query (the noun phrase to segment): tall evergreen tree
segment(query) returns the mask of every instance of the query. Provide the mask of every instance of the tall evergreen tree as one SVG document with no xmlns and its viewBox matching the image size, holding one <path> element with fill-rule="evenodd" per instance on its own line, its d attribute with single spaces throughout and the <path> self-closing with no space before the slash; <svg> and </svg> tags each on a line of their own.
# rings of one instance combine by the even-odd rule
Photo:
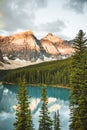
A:
<svg viewBox="0 0 87 130">
<path fill-rule="evenodd" d="M 54 118 L 54 130 L 60 130 L 60 126 L 59 115 L 59 111 L 57 111 L 56 113 L 55 111 Z"/>
<path fill-rule="evenodd" d="M 52 121 L 49 115 L 47 104 L 48 104 L 47 92 L 46 91 L 46 86 L 42 86 L 42 97 L 41 101 L 42 99 L 42 104 L 40 112 L 40 116 L 38 117 L 40 117 L 39 124 L 39 130 L 52 130 Z"/>
<path fill-rule="evenodd" d="M 76 54 L 78 51 L 80 55 L 81 54 L 82 56 L 82 52 L 83 54 L 85 47 L 86 49 L 87 39 L 85 36 L 85 32 L 84 34 L 83 30 L 79 30 L 79 31 L 77 35 L 74 40 L 74 46 L 73 47 L 75 48 Z"/>
<path fill-rule="evenodd" d="M 84 120 L 82 116 L 83 111 L 85 112 L 86 111 L 85 107 L 86 109 L 86 104 L 87 100 L 84 99 L 86 99 L 85 95 L 85 91 L 87 94 L 87 85 L 85 81 L 86 77 L 85 76 L 87 72 L 87 68 L 86 68 L 87 66 L 85 50 L 86 48 L 86 44 L 87 38 L 85 37 L 85 33 L 81 30 L 80 30 L 74 41 L 74 45 L 75 53 L 72 57 L 71 60 L 71 73 L 70 77 L 71 93 L 71 101 L 70 105 L 71 113 L 71 120 L 70 118 L 71 123 L 70 126 L 70 130 L 86 130 L 87 128 L 82 124 L 86 123 L 87 125 L 87 116 L 86 118 L 84 114 Z M 86 64 L 83 63 L 86 62 Z"/>
<path fill-rule="evenodd" d="M 17 98 L 18 102 L 16 112 L 16 122 L 14 123 L 15 129 L 16 130 L 33 130 L 34 129 L 33 126 L 31 112 L 29 105 L 30 103 L 28 100 L 29 97 L 28 96 L 26 85 L 26 83 L 25 78 L 21 79 L 20 79 L 19 83 L 18 87 L 19 85 L 19 90 L 18 91 Z"/>
<path fill-rule="evenodd" d="M 82 62 L 81 60 L 82 64 L 82 76 L 81 87 L 80 85 L 81 89 L 81 93 L 78 101 L 79 115 L 78 115 L 80 123 L 80 129 L 83 130 L 87 130 L 87 104 L 86 106 L 87 102 L 87 49 L 85 49 L 85 50 L 82 57 Z"/>
</svg>

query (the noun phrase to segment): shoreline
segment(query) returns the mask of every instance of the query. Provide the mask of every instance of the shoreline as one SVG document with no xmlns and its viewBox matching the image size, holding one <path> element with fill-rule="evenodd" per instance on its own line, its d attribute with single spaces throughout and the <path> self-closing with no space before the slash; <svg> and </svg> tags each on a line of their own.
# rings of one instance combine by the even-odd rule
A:
<svg viewBox="0 0 87 130">
<path fill-rule="evenodd" d="M 36 87 L 44 85 L 48 87 L 61 88 L 70 89 L 70 86 L 66 85 L 66 86 L 62 84 L 63 85 L 57 84 L 40 84 L 42 83 L 38 84 L 28 84 L 28 83 L 25 85 L 35 87 L 36 85 Z M 15 85 L 17 85 L 17 83 L 14 83 L 2 82 L 2 84 Z"/>
<path fill-rule="evenodd" d="M 44 85 L 48 87 L 61 88 L 70 89 L 70 87 L 68 85 L 66 86 L 58 84 L 26 84 L 32 86 L 33 87 L 34 86 L 38 87 L 36 86 L 40 86 Z"/>
</svg>

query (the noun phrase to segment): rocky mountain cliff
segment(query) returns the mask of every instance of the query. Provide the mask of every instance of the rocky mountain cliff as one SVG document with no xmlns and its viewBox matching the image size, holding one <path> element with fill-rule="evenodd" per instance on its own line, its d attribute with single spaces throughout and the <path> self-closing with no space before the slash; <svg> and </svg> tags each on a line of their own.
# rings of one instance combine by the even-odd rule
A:
<svg viewBox="0 0 87 130">
<path fill-rule="evenodd" d="M 15 60 L 17 58 L 21 59 L 21 60 L 25 59 L 23 60 L 32 61 L 37 61 L 38 59 L 45 60 L 45 58 L 54 58 L 58 59 L 61 55 L 61 57 L 64 56 L 68 56 L 72 54 L 73 53 L 72 44 L 71 44 L 68 42 L 63 41 L 62 39 L 57 37 L 58 36 L 54 36 L 54 35 L 49 33 L 49 34 L 40 40 L 38 40 L 35 36 L 32 31 L 24 31 L 26 32 L 18 33 L 13 35 L 7 36 L 0 36 L 0 48 L 1 52 L 3 55 L 3 57 L 8 57 L 8 59 Z"/>
<path fill-rule="evenodd" d="M 43 46 L 47 53 L 49 53 L 55 56 L 62 55 L 71 55 L 73 52 L 74 51 L 72 47 L 72 43 L 71 45 L 67 40 L 67 42 L 56 36 L 54 36 L 54 35 L 49 33 L 47 36 L 41 39 L 41 42 Z"/>
</svg>

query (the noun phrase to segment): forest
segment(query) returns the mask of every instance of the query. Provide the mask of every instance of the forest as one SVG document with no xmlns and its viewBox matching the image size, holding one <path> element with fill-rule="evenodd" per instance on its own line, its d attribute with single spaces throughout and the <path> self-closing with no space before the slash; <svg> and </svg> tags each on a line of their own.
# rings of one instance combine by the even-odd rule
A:
<svg viewBox="0 0 87 130">
<path fill-rule="evenodd" d="M 1 70 L 0 72 L 1 76 L 0 79 L 4 82 L 13 83 L 17 83 L 18 79 L 24 75 L 25 75 L 26 80 L 28 84 L 47 84 L 47 85 L 51 84 L 55 85 L 58 84 L 66 86 L 67 84 L 69 87 L 69 80 L 70 64 L 70 58 L 68 59 L 61 60 L 57 61 L 54 61 L 46 62 L 30 66 L 18 69 L 12 70 Z"/>
</svg>

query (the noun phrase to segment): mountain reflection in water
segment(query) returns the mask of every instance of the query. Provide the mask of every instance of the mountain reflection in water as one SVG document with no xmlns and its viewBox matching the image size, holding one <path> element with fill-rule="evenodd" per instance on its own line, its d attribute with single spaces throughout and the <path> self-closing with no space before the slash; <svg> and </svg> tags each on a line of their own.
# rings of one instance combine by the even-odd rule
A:
<svg viewBox="0 0 87 130">
<path fill-rule="evenodd" d="M 16 107 L 15 107 L 17 103 L 16 95 L 17 93 L 18 87 L 14 85 L 3 85 L 5 86 L 0 86 L 0 130 L 13 130 L 14 128 L 13 124 L 15 121 L 15 111 Z M 70 90 L 69 89 L 59 88 L 47 87 L 48 101 L 48 108 L 51 114 L 50 113 L 51 118 L 53 118 L 54 112 L 58 110 L 59 110 L 60 118 L 60 122 L 61 130 L 68 130 L 69 128 L 68 129 L 69 123 L 69 115 L 70 111 L 69 110 L 69 94 Z M 29 94 L 31 97 L 30 102 L 31 100 L 30 106 L 32 111 L 33 119 L 34 127 L 35 125 L 35 130 L 38 130 L 39 110 L 40 112 L 41 102 L 40 98 L 41 96 L 41 87 L 39 86 L 32 86 L 34 87 L 28 86 L 30 87 L 27 87 Z"/>
</svg>

